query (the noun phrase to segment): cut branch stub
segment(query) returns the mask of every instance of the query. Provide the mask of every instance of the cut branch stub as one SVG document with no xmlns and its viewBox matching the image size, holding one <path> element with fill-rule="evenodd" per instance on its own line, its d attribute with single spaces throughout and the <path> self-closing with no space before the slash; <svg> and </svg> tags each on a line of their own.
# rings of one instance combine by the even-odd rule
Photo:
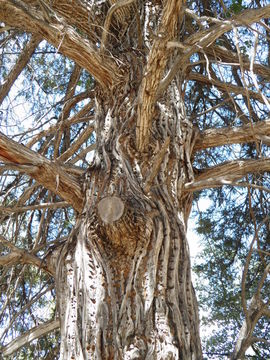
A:
<svg viewBox="0 0 270 360">
<path fill-rule="evenodd" d="M 122 217 L 124 210 L 124 203 L 119 197 L 113 196 L 110 197 L 106 197 L 101 200 L 98 205 L 98 211 L 99 215 L 103 222 L 107 224 L 111 224 L 116 221 L 120 219 Z"/>
</svg>

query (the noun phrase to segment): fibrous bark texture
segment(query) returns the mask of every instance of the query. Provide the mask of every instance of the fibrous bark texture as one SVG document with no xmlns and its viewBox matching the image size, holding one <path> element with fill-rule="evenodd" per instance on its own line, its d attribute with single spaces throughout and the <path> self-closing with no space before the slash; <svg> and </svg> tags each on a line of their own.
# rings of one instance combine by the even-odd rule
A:
<svg viewBox="0 0 270 360">
<path fill-rule="evenodd" d="M 270 109 L 266 96 L 269 73 L 263 48 L 267 42 L 257 39 L 270 29 L 263 19 L 270 16 L 270 5 L 255 8 L 238 11 L 220 1 L 212 13 L 213 3 L 207 1 L 189 2 L 178 0 L 0 0 L 1 34 L 8 33 L 0 45 L 7 41 L 24 44 L 11 71 L 4 51 L 6 77 L 0 92 L 0 103 L 4 104 L 14 84 L 25 68 L 33 81 L 38 77 L 37 88 L 45 91 L 36 102 L 36 87 L 32 91 L 31 109 L 40 113 L 35 119 L 36 127 L 22 135 L 25 146 L 15 141 L 0 133 L 0 162 L 5 164 L 1 171 L 19 171 L 26 174 L 34 181 L 28 190 L 21 177 L 6 183 L 1 211 L 8 215 L 14 213 L 14 233 L 4 229 L 11 241 L 1 235 L 0 243 L 10 251 L 1 256 L 0 265 L 32 264 L 47 272 L 55 278 L 61 331 L 60 359 L 178 359 L 189 360 L 202 359 L 197 305 L 191 281 L 189 250 L 186 235 L 193 191 L 226 185 L 265 189 L 264 181 L 255 179 L 253 184 L 239 182 L 246 174 L 270 171 L 270 161 L 262 149 L 270 144 L 270 119 L 263 107 Z M 264 312 L 259 302 L 256 308 L 245 309 L 245 321 L 233 357 L 242 356 L 252 342 L 251 335 L 257 321 Z M 258 156 L 240 151 L 237 159 L 227 149 L 219 159 L 202 153 L 195 160 L 194 177 L 192 163 L 194 153 L 214 147 L 240 143 L 254 143 Z M 59 324 L 55 318 L 40 331 L 35 327 L 16 344 L 12 343 L 3 350 L 9 355 L 31 339 L 53 329 Z M 63 63 L 63 85 L 50 80 L 50 69 L 60 72 Z M 70 205 L 76 213 L 67 210 L 63 218 L 49 211 Z M 11 300 L 4 305 L 1 321 L 5 324 Z M 241 51 L 239 44 L 240 28 L 247 29 Z M 68 240 L 61 236 L 68 233 L 76 215 L 77 223 Z M 249 33 L 254 33 L 253 55 L 246 56 L 252 42 Z M 17 215 L 32 210 L 29 221 Z M 51 230 L 49 222 L 55 222 L 61 229 Z M 20 32 L 32 35 L 26 42 L 28 35 L 17 37 Z M 22 280 L 25 291 L 32 287 Z M 24 100 L 28 98 L 27 90 L 23 90 Z M 18 284 L 16 275 L 12 275 L 13 282 Z M 20 222 L 22 238 L 18 237 Z M 185 103 L 190 117 L 185 115 Z M 45 209 L 36 216 L 33 212 Z"/>
<path fill-rule="evenodd" d="M 191 200 L 190 195 L 183 196 L 183 183 L 194 180 L 190 160 L 194 139 L 192 125 L 186 120 L 176 82 L 168 91 L 173 92 L 176 100 L 173 104 L 167 104 L 161 99 L 155 110 L 155 120 L 150 143 L 149 155 L 141 157 L 129 135 L 134 125 L 131 121 L 136 115 L 131 97 L 124 96 L 124 103 L 118 102 L 112 104 L 107 100 L 97 99 L 97 129 L 98 139 L 96 155 L 85 179 L 85 191 L 86 201 L 84 210 L 78 221 L 76 229 L 62 251 L 57 273 L 57 283 L 61 324 L 61 359 L 201 359 L 201 352 L 199 334 L 199 323 L 196 300 L 191 281 L 189 251 L 186 236 L 186 221 L 190 210 Z M 130 114 L 119 111 L 124 106 L 131 109 Z M 180 121 L 176 123 L 175 113 Z"/>
</svg>

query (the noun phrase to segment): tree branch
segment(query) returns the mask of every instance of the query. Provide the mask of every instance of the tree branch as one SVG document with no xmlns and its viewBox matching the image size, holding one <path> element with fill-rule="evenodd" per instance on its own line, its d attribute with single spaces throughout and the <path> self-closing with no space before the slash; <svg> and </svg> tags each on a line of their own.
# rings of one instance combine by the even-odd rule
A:
<svg viewBox="0 0 270 360">
<path fill-rule="evenodd" d="M 212 44 L 221 36 L 228 31 L 232 29 L 232 21 L 234 26 L 250 25 L 251 24 L 257 22 L 261 19 L 270 16 L 270 5 L 266 6 L 258 9 L 246 10 L 237 15 L 233 19 L 223 20 L 218 21 L 218 23 L 206 29 L 195 33 L 190 36 L 186 40 L 182 45 L 183 49 L 182 53 L 178 55 L 173 65 L 168 73 L 161 82 L 158 91 L 159 95 L 164 92 L 179 70 L 183 71 L 188 64 L 191 55 L 196 52 L 200 52 L 204 49 L 208 47 Z"/>
<path fill-rule="evenodd" d="M 235 181 L 240 179 L 249 173 L 259 173 L 267 171 L 270 171 L 270 158 L 261 158 L 263 159 L 249 160 L 238 160 L 225 163 L 210 168 L 202 171 L 199 175 L 196 176 L 194 182 L 186 183 L 184 187 L 185 191 L 192 192 L 208 188 L 219 187 L 225 185 L 236 185 Z M 241 183 L 238 185 L 243 186 Z"/>
<path fill-rule="evenodd" d="M 63 101 L 64 105 L 61 114 L 60 114 L 58 122 L 60 122 L 60 125 L 58 133 L 56 135 L 54 145 L 54 159 L 58 158 L 59 154 L 61 140 L 63 136 L 63 138 L 65 149 L 69 148 L 70 142 L 70 134 L 69 129 L 65 129 L 64 131 L 60 131 L 64 128 L 64 123 L 68 118 L 70 114 L 72 106 L 72 102 L 68 101 L 74 96 L 76 87 L 80 77 L 81 71 L 81 69 L 76 63 L 71 74 L 67 88 L 65 96 Z"/>
<path fill-rule="evenodd" d="M 46 264 L 46 262 L 44 262 L 38 257 L 24 250 L 19 248 L 0 235 L 0 244 L 2 244 L 10 249 L 11 251 L 10 253 L 6 255 L 0 256 L 0 266 L 6 266 L 13 265 L 17 263 L 26 264 L 30 264 L 42 269 L 54 276 L 54 270 L 51 266 Z"/>
<path fill-rule="evenodd" d="M 203 150 L 208 148 L 232 144 L 244 143 L 249 142 L 254 142 L 258 140 L 270 145 L 270 131 L 270 119 L 269 119 L 255 123 L 251 123 L 247 125 L 239 127 L 227 127 L 215 129 L 210 129 L 200 133 L 197 138 L 193 149 L 195 152 Z"/>
<path fill-rule="evenodd" d="M 100 48 L 103 52 L 106 45 L 107 37 L 111 23 L 112 16 L 116 11 L 122 7 L 129 5 L 135 1 L 136 0 L 118 0 L 117 2 L 113 3 L 108 12 L 105 20 L 104 27 L 102 35 L 101 43 Z"/>
<path fill-rule="evenodd" d="M 90 119 L 94 119 L 94 116 L 92 115 L 89 116 L 87 115 L 93 107 L 93 103 L 92 101 L 88 102 L 85 106 L 69 119 L 65 120 L 63 124 L 59 123 L 52 125 L 47 129 L 41 131 L 36 135 L 28 142 L 26 146 L 30 148 L 42 138 L 47 136 L 50 134 L 57 132 L 62 126 L 62 129 L 69 129 L 73 124 L 77 124 L 77 123 L 89 121 Z M 90 94 L 88 93 L 87 97 L 90 97 Z"/>
<path fill-rule="evenodd" d="M 54 284 L 47 286 L 46 287 L 46 283 L 40 290 L 44 290 L 42 291 L 41 291 L 36 294 L 30 299 L 28 301 L 18 312 L 16 312 L 5 329 L 2 333 L 1 338 L 3 339 L 18 317 L 20 317 L 21 314 L 27 310 L 30 310 L 31 312 L 31 306 L 37 302 L 38 300 L 39 299 L 48 292 L 54 289 Z"/>
<path fill-rule="evenodd" d="M 223 46 L 213 45 L 214 46 L 206 47 L 204 50 L 206 54 L 217 59 L 222 59 L 221 62 L 223 63 L 227 61 L 230 65 L 238 65 L 240 66 L 238 54 L 230 50 Z M 254 63 L 254 71 L 256 74 L 268 79 L 270 78 L 270 71 L 269 67 L 262 65 L 263 64 Z M 243 58 L 243 65 L 245 70 L 249 71 L 250 69 L 250 62 L 248 56 L 247 58 Z"/>
<path fill-rule="evenodd" d="M 64 162 L 65 161 L 74 154 L 89 137 L 90 137 L 94 130 L 94 127 L 88 126 L 78 137 L 62 155 L 61 154 L 57 160 Z"/>
<path fill-rule="evenodd" d="M 52 17 L 49 24 L 42 11 L 37 10 L 32 7 L 28 6 L 23 2 L 19 0 L 0 0 L 0 20 L 9 25 L 23 30 L 32 33 L 39 35 L 53 45 L 60 52 L 71 59 L 94 76 L 99 83 L 105 88 L 111 88 L 121 81 L 122 75 L 119 71 L 119 67 L 115 64 L 111 58 L 101 57 L 98 50 L 93 47 L 91 43 L 84 38 L 73 28 L 65 23 L 63 26 L 63 18 L 60 23 L 56 16 Z"/>
<path fill-rule="evenodd" d="M 203 83 L 212 86 L 216 86 L 216 87 L 224 92 L 228 92 L 238 94 L 240 94 L 244 96 L 247 96 L 247 94 L 251 97 L 261 102 L 262 103 L 264 103 L 264 100 L 261 94 L 257 92 L 253 91 L 250 90 L 245 87 L 241 87 L 230 83 L 226 83 L 221 81 L 216 80 L 212 78 L 210 79 L 206 76 L 194 72 L 190 72 L 187 79 Z"/>
<path fill-rule="evenodd" d="M 10 139 L 0 132 L 0 159 L 6 164 L 10 164 L 15 165 L 18 170 L 24 172 L 48 189 L 59 196 L 70 204 L 79 212 L 82 210 L 83 204 L 83 197 L 80 184 L 76 178 L 68 173 L 61 165 L 52 162 L 28 148 Z"/>
<path fill-rule="evenodd" d="M 45 209 L 56 209 L 62 207 L 67 207 L 70 205 L 66 202 L 62 201 L 63 202 L 47 203 L 43 203 L 36 205 L 23 206 L 21 207 L 16 206 L 14 207 L 10 207 L 0 206 L 0 212 L 4 213 L 11 214 L 28 211 L 34 210 Z"/>
<path fill-rule="evenodd" d="M 140 85 L 138 100 L 139 98 L 137 123 L 136 134 L 136 146 L 139 151 L 143 151 L 147 148 L 154 109 L 154 103 L 156 99 L 158 88 L 171 51 L 167 49 L 167 42 L 174 39 L 178 28 L 177 23 L 181 17 L 181 13 L 183 12 L 183 5 L 182 0 L 173 0 L 167 1 L 163 11 L 159 29 L 158 30 L 157 35 L 152 45 L 145 70 L 145 75 L 142 80 L 141 87 Z"/>
<path fill-rule="evenodd" d="M 33 36 L 32 37 L 21 54 L 18 60 L 15 65 L 12 69 L 3 83 L 0 88 L 0 106 L 7 95 L 10 89 L 24 68 L 33 54 L 40 41 L 39 37 Z"/>
<path fill-rule="evenodd" d="M 55 319 L 57 320 L 51 320 L 41 324 L 31 329 L 21 336 L 15 339 L 1 349 L 2 356 L 6 356 L 10 355 L 16 351 L 23 346 L 24 346 L 29 343 L 35 339 L 45 335 L 50 332 L 59 328 L 60 327 L 60 323 L 59 319 Z"/>
</svg>

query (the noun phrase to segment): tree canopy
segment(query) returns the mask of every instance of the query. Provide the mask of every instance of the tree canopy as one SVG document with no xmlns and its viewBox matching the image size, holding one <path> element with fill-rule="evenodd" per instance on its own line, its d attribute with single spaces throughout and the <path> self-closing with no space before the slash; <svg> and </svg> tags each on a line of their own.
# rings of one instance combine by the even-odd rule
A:
<svg viewBox="0 0 270 360">
<path fill-rule="evenodd" d="M 82 216 L 84 201 L 83 176 L 90 167 L 101 135 L 97 125 L 95 96 L 102 91 L 109 97 L 124 96 L 117 90 L 127 83 L 126 91 L 137 99 L 138 117 L 133 119 L 132 110 L 126 106 L 134 125 L 134 146 L 142 158 L 151 150 L 156 154 L 153 171 L 146 179 L 144 190 L 148 190 L 154 181 L 169 145 L 169 139 L 165 138 L 161 147 L 151 143 L 151 131 L 156 126 L 153 120 L 157 101 L 164 94 L 168 94 L 169 85 L 175 81 L 180 91 L 167 101 L 183 100 L 187 118 L 196 130 L 192 136 L 192 169 L 195 179 L 183 185 L 185 197 L 193 194 L 193 212 L 201 242 L 201 253 L 195 258 L 196 288 L 201 308 L 202 324 L 211 330 L 203 338 L 204 359 L 225 359 L 236 353 L 240 358 L 270 359 L 269 315 L 270 223 L 269 217 L 270 125 L 270 7 L 265 0 L 222 0 L 173 1 L 157 0 L 100 0 L 92 1 L 0 0 L 1 85 L 0 90 L 0 169 L 1 173 L 0 188 L 0 297 L 0 341 L 3 355 L 11 359 L 25 359 L 34 358 L 57 359 L 59 350 L 59 323 L 55 291 L 54 270 L 50 260 L 55 250 L 64 243 L 72 231 L 77 217 Z M 206 211 L 200 211 L 200 202 L 206 198 L 210 205 Z M 142 81 L 138 86 L 132 72 L 141 72 Z"/>
</svg>

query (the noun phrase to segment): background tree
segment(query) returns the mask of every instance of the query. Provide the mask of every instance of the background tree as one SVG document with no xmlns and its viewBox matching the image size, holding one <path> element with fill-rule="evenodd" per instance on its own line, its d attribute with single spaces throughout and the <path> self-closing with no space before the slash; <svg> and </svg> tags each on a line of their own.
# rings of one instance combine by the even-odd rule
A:
<svg viewBox="0 0 270 360">
<path fill-rule="evenodd" d="M 1 328 L 2 355 L 14 358 L 58 358 L 67 359 L 199 359 L 203 357 L 200 343 L 197 304 L 191 281 L 189 251 L 186 234 L 193 193 L 197 202 L 205 193 L 213 201 L 206 214 L 199 214 L 199 231 L 205 235 L 206 247 L 197 265 L 200 301 L 213 312 L 207 314 L 207 321 L 218 321 L 222 326 L 206 345 L 205 356 L 226 356 L 235 359 L 243 358 L 251 344 L 258 358 L 268 356 L 269 264 L 268 174 L 270 163 L 268 147 L 270 130 L 269 109 L 269 24 L 270 6 L 264 1 L 243 2 L 239 1 L 166 1 L 114 0 L 88 1 L 0 0 L 1 42 L 1 134 L 0 138 L 1 178 Z"/>
</svg>

